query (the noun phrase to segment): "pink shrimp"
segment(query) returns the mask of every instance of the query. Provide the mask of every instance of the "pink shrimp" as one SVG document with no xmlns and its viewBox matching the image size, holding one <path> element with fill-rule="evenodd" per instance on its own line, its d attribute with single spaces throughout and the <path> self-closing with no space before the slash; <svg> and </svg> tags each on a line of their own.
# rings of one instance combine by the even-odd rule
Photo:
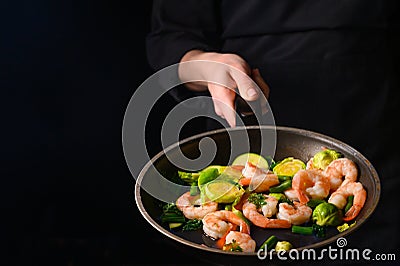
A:
<svg viewBox="0 0 400 266">
<path fill-rule="evenodd" d="M 249 162 L 248 161 L 242 171 L 242 175 L 245 176 L 238 181 L 243 186 L 249 186 L 250 191 L 259 192 L 263 192 L 268 191 L 270 187 L 279 184 L 279 180 L 277 175 L 260 168 Z"/>
<path fill-rule="evenodd" d="M 268 218 L 259 212 L 263 210 L 258 210 L 256 205 L 247 200 L 246 200 L 243 205 L 243 215 L 248 219 L 255 225 L 264 228 L 289 228 L 292 226 L 291 225 L 288 221 L 280 219 L 272 219 Z M 271 211 L 264 211 L 269 214 L 277 212 Z M 277 202 L 273 203 L 270 200 L 270 204 L 274 204 L 276 209 Z M 268 204 L 268 198 L 267 200 L 267 206 Z M 274 197 L 270 197 L 271 199 Z"/>
<path fill-rule="evenodd" d="M 207 235 L 216 239 L 222 238 L 222 237 L 226 236 L 229 231 L 233 229 L 233 225 L 240 226 L 240 232 L 250 234 L 250 228 L 246 222 L 231 211 L 223 210 L 213 212 L 209 213 L 202 218 L 203 226 L 203 230 Z"/>
<path fill-rule="evenodd" d="M 227 235 L 225 240 L 225 244 L 228 245 L 234 243 L 235 243 L 241 248 L 243 252 L 254 252 L 256 247 L 256 242 L 252 239 L 250 235 L 236 231 L 230 231 Z"/>
<path fill-rule="evenodd" d="M 195 196 L 190 196 L 190 192 L 186 192 L 177 199 L 176 204 L 177 208 L 181 210 L 186 218 L 191 219 L 201 219 L 208 213 L 216 211 L 218 208 L 218 203 L 210 201 L 203 204 L 201 204 L 200 196 L 199 195 Z"/>
<path fill-rule="evenodd" d="M 291 224 L 297 225 L 302 224 L 309 221 L 310 218 L 312 214 L 312 209 L 306 205 L 302 204 L 298 202 L 294 202 L 293 201 L 294 205 L 290 205 L 287 203 L 281 203 L 279 206 L 279 210 L 277 216 L 277 218 L 281 219 L 286 220 Z"/>
<path fill-rule="evenodd" d="M 320 171 L 312 170 L 299 170 L 294 176 L 292 180 L 292 188 L 296 191 L 298 199 L 302 203 L 307 203 L 309 200 L 309 196 L 314 199 L 324 199 L 329 195 L 330 187 L 329 181 L 327 179 Z"/>
<path fill-rule="evenodd" d="M 298 196 L 296 190 L 295 191 L 292 187 L 292 189 L 288 189 L 284 191 L 285 196 L 289 199 L 293 201 L 298 201 Z"/>
<path fill-rule="evenodd" d="M 333 161 L 325 168 L 323 172 L 325 176 L 327 176 L 328 179 L 330 183 L 331 189 L 331 191 L 334 191 L 339 188 L 343 181 L 343 176 L 345 180 L 354 181 L 354 183 L 357 179 L 358 171 L 355 163 L 349 159 L 347 158 L 340 158 Z"/>
<path fill-rule="evenodd" d="M 336 205 L 339 209 L 343 209 L 346 205 L 348 196 L 354 195 L 353 204 L 351 208 L 345 213 L 344 221 L 349 221 L 354 219 L 359 213 L 365 204 L 367 193 L 363 186 L 360 182 L 348 181 L 344 181 L 342 185 L 334 192 L 331 195 L 328 202 Z"/>
</svg>

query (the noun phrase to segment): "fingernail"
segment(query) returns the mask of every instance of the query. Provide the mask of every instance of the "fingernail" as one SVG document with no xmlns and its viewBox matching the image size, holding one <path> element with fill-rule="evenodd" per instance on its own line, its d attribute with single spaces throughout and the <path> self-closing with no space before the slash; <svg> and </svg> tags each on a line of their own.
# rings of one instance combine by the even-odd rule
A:
<svg viewBox="0 0 400 266">
<path fill-rule="evenodd" d="M 247 95 L 250 97 L 253 97 L 258 95 L 257 91 L 254 89 L 250 89 L 247 91 Z"/>
</svg>

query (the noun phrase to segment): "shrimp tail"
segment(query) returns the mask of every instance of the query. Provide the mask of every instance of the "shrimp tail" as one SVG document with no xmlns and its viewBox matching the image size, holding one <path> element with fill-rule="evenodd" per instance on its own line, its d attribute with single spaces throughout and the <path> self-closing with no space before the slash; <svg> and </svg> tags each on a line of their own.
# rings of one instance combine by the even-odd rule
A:
<svg viewBox="0 0 400 266">
<path fill-rule="evenodd" d="M 343 221 L 350 221 L 354 219 L 358 216 L 359 213 L 362 208 L 361 206 L 357 205 L 353 205 L 346 213 L 344 217 L 343 216 Z"/>
<path fill-rule="evenodd" d="M 270 219 L 268 223 L 266 228 L 289 228 L 291 227 L 291 223 L 289 221 L 282 219 Z"/>
<path fill-rule="evenodd" d="M 357 217 L 357 216 L 363 207 L 365 203 L 366 196 L 366 192 L 364 188 L 362 187 L 361 183 L 354 183 L 359 191 L 354 194 L 354 200 L 353 204 L 350 208 L 345 214 L 345 217 L 342 219 L 345 221 L 350 221 Z"/>
<path fill-rule="evenodd" d="M 223 247 L 225 244 L 225 242 L 226 238 L 230 231 L 236 230 L 236 228 L 237 226 L 233 224 L 230 224 L 230 227 L 222 237 L 216 241 L 216 245 L 219 249 L 223 249 Z"/>
<path fill-rule="evenodd" d="M 309 198 L 308 197 L 304 192 L 300 190 L 296 190 L 296 193 L 298 198 L 300 202 L 300 203 L 305 204 L 309 201 Z"/>
<path fill-rule="evenodd" d="M 243 233 L 251 235 L 250 234 L 250 227 L 244 220 L 243 223 L 240 224 L 240 232 Z"/>
<path fill-rule="evenodd" d="M 263 219 L 258 219 L 260 220 L 253 219 L 253 221 L 252 221 L 255 225 L 260 227 L 263 228 L 289 228 L 291 227 L 291 223 L 289 221 L 282 219 L 269 219 L 264 217 Z"/>
</svg>

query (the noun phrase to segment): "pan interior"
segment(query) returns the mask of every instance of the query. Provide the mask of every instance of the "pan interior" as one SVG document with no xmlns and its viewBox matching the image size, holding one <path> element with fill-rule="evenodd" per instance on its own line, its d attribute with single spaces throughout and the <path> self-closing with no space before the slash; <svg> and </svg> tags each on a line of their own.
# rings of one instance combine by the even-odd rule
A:
<svg viewBox="0 0 400 266">
<path fill-rule="evenodd" d="M 359 173 L 359 180 L 367 191 L 367 199 L 364 207 L 356 219 L 356 226 L 340 234 L 334 227 L 329 229 L 325 238 L 319 238 L 312 236 L 302 236 L 291 233 L 289 229 L 264 229 L 253 226 L 251 227 L 252 237 L 259 247 L 272 233 L 279 238 L 291 242 L 296 249 L 310 248 L 317 248 L 328 244 L 343 236 L 349 234 L 360 227 L 365 220 L 372 214 L 376 207 L 380 196 L 380 185 L 379 178 L 374 168 L 364 156 L 348 145 L 332 138 L 313 132 L 292 128 L 276 127 L 277 142 L 275 155 L 267 154 L 261 155 L 272 156 L 276 162 L 290 156 L 306 162 L 323 147 L 329 148 L 339 151 L 346 157 L 354 161 L 358 167 Z M 231 156 L 231 147 L 229 134 L 241 134 L 247 130 L 250 143 L 250 150 L 235 150 L 237 154 L 247 152 L 260 153 L 261 131 L 270 131 L 276 129 L 269 127 L 244 127 L 231 130 L 228 135 L 227 130 L 218 130 L 189 138 L 171 146 L 157 155 L 149 162 L 166 178 L 172 180 L 176 174 L 177 170 L 182 170 L 173 165 L 165 155 L 166 151 L 172 158 L 180 149 L 183 154 L 189 158 L 196 158 L 201 155 L 198 146 L 200 141 L 204 136 L 212 138 L 217 145 L 217 153 L 211 164 L 224 165 L 230 164 L 229 159 L 236 155 Z M 167 225 L 162 224 L 160 220 L 162 202 L 157 200 L 140 187 L 141 180 L 152 177 L 154 170 L 146 166 L 140 174 L 136 183 L 136 201 L 140 211 L 149 223 L 157 230 L 171 238 L 186 245 L 215 252 L 226 252 L 203 246 L 203 243 L 211 247 L 213 243 L 208 243 L 208 239 L 202 234 L 201 230 L 192 232 L 182 232 L 182 230 L 170 230 Z"/>
</svg>

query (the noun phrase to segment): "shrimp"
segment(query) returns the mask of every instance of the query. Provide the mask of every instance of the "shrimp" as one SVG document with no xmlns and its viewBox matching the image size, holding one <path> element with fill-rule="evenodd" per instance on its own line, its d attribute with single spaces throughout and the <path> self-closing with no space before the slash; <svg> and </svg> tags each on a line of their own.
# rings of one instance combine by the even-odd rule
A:
<svg viewBox="0 0 400 266">
<path fill-rule="evenodd" d="M 295 225 L 299 225 L 309 221 L 310 218 L 312 213 L 312 209 L 306 205 L 302 204 L 298 202 L 294 202 L 293 201 L 294 205 L 291 205 L 287 203 L 281 203 L 279 206 L 279 210 L 277 216 L 278 219 L 286 220 L 291 224 Z"/>
<path fill-rule="evenodd" d="M 263 169 L 259 168 L 253 164 L 248 161 L 242 171 L 242 175 L 245 176 L 238 181 L 243 186 L 249 186 L 250 191 L 261 192 L 268 191 L 270 187 L 279 184 L 278 176 Z"/>
<path fill-rule="evenodd" d="M 322 199 L 326 198 L 329 194 L 330 190 L 330 184 L 328 180 L 320 171 L 312 170 L 299 170 L 294 176 L 292 180 L 292 188 L 296 191 L 298 199 L 302 203 L 307 203 L 309 200 L 309 196 L 314 199 Z"/>
<path fill-rule="evenodd" d="M 185 217 L 189 219 L 201 219 L 207 214 L 216 211 L 218 208 L 218 203 L 210 201 L 206 203 L 202 204 L 199 196 L 191 196 L 189 191 L 180 196 L 177 200 L 176 203 L 177 208 L 182 211 Z"/>
<path fill-rule="evenodd" d="M 347 197 L 354 194 L 353 204 L 351 208 L 345 213 L 344 221 L 349 221 L 354 219 L 359 213 L 363 207 L 366 200 L 367 193 L 363 186 L 360 182 L 348 181 L 344 181 L 342 185 L 334 192 L 333 192 L 328 200 L 329 203 L 336 205 L 339 209 L 343 209 L 347 202 Z"/>
<path fill-rule="evenodd" d="M 261 206 L 261 210 L 264 216 L 268 218 L 269 218 L 276 214 L 278 210 L 277 208 L 278 204 L 278 200 L 274 197 L 266 195 L 264 195 L 266 204 L 265 204 Z"/>
<path fill-rule="evenodd" d="M 249 234 L 242 233 L 237 231 L 230 231 L 227 235 L 225 241 L 226 245 L 233 243 L 233 242 L 237 243 L 240 248 L 241 248 L 243 252 L 254 252 L 256 247 L 256 243 L 251 237 Z"/>
<path fill-rule="evenodd" d="M 284 191 L 285 196 L 289 199 L 293 201 L 298 201 L 298 196 L 296 190 L 295 191 L 292 187 L 292 189 L 288 189 Z"/>
<path fill-rule="evenodd" d="M 330 183 L 331 189 L 331 191 L 334 191 L 339 188 L 343 181 L 343 176 L 345 180 L 354 181 L 354 183 L 357 179 L 358 171 L 355 163 L 349 159 L 345 158 L 340 158 L 333 161 L 326 167 L 324 171 L 323 171 L 325 176 L 327 176 Z"/>
<path fill-rule="evenodd" d="M 225 210 L 220 210 L 206 214 L 202 220 L 203 224 L 203 231 L 209 236 L 215 239 L 223 238 L 233 228 L 232 224 L 240 227 L 240 232 L 247 234 L 250 234 L 250 228 L 245 221 L 232 212 Z"/>
<path fill-rule="evenodd" d="M 243 205 L 243 215 L 248 219 L 255 225 L 264 228 L 289 228 L 292 226 L 291 225 L 288 221 L 279 219 L 270 219 L 259 212 L 256 205 L 247 200 L 246 200 Z M 270 210 L 265 210 L 266 214 L 269 215 L 273 212 L 274 212 L 274 208 L 276 209 L 277 201 L 275 203 L 272 199 L 270 199 L 274 197 L 268 197 L 267 200 L 267 204 L 265 205 L 273 205 Z"/>
</svg>

